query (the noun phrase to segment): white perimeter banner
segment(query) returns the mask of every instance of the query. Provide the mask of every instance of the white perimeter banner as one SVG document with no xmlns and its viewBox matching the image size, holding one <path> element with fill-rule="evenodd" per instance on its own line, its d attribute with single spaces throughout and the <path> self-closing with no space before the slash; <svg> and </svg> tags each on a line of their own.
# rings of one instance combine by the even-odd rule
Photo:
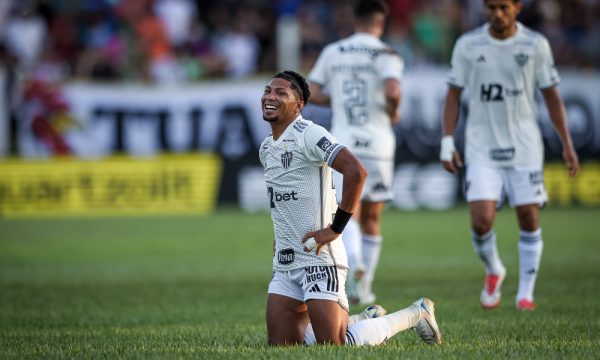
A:
<svg viewBox="0 0 600 360">
<path fill-rule="evenodd" d="M 260 98 L 268 78 L 243 82 L 221 82 L 174 86 L 126 85 L 110 85 L 75 83 L 65 85 L 61 91 L 78 125 L 62 130 L 62 135 L 74 154 L 81 157 L 100 157 L 122 152 L 137 155 L 152 155 L 164 152 L 217 151 L 221 141 L 228 142 L 224 152 L 233 157 L 248 150 L 250 144 L 240 143 L 240 135 L 244 130 L 250 133 L 253 144 L 259 144 L 270 131 L 261 114 Z M 403 82 L 403 98 L 401 108 L 401 123 L 397 126 L 398 148 L 405 147 L 416 161 L 434 160 L 438 149 L 443 103 L 446 90 L 445 69 L 435 69 L 406 72 Z M 563 73 L 559 89 L 563 97 L 569 117 L 569 125 L 577 149 L 585 153 L 600 154 L 600 74 Z M 35 139 L 25 115 L 20 124 L 19 148 L 23 157 L 43 157 L 49 154 L 46 144 Z M 560 154 L 560 146 L 544 106 L 540 106 L 540 124 L 550 152 Z M 328 127 L 330 114 L 328 109 L 307 106 L 304 116 Z M 541 95 L 538 100 L 542 104 Z"/>
<path fill-rule="evenodd" d="M 270 132 L 269 126 L 261 117 L 260 98 L 268 78 L 239 82 L 229 81 L 188 85 L 166 86 L 116 84 L 112 85 L 77 83 L 66 84 L 60 89 L 74 121 L 71 125 L 62 128 L 60 135 L 74 155 L 84 158 L 95 158 L 118 154 L 128 154 L 136 156 L 151 156 L 164 153 L 213 152 L 220 154 L 225 162 L 223 181 L 231 181 L 221 189 L 220 202 L 237 202 L 248 208 L 263 208 L 263 199 L 253 199 L 264 192 L 255 186 L 262 186 L 260 168 L 256 152 L 260 143 Z M 404 74 L 400 124 L 396 128 L 398 150 L 396 154 L 397 172 L 396 193 L 403 198 L 395 201 L 401 207 L 447 208 L 455 202 L 458 186 L 455 178 L 444 173 L 437 162 L 439 147 L 443 103 L 446 92 L 445 69 L 432 68 L 409 71 Z M 569 125 L 575 145 L 582 159 L 600 160 L 600 74 L 571 73 L 563 70 L 559 89 L 565 102 L 569 118 Z M 51 155 L 48 145 L 35 136 L 27 116 L 28 108 L 37 104 L 29 104 L 24 110 L 19 125 L 19 149 L 23 157 L 46 157 Z M 561 147 L 544 107 L 539 95 L 539 119 L 546 145 L 547 160 L 560 159 Z M 329 109 L 309 106 L 304 111 L 304 117 L 328 127 L 330 114 Z M 457 136 L 458 148 L 462 148 L 460 127 Z M 464 105 L 461 117 L 468 111 Z"/>
</svg>

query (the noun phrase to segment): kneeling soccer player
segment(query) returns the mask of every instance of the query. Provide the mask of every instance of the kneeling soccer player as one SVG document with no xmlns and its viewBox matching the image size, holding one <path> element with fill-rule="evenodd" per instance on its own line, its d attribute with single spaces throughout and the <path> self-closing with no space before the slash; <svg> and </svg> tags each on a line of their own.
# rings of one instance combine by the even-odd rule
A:
<svg viewBox="0 0 600 360">
<path fill-rule="evenodd" d="M 402 310 L 378 317 L 363 316 L 364 320 L 348 316 L 348 301 L 344 286 L 348 272 L 347 257 L 340 235 L 359 201 L 367 171 L 357 158 L 322 127 L 302 118 L 300 114 L 310 95 L 308 85 L 302 76 L 292 71 L 285 71 L 275 75 L 265 87 L 261 100 L 263 117 L 271 125 L 272 133 L 261 144 L 259 154 L 264 170 L 275 236 L 274 242 L 273 275 L 268 291 L 267 312 L 268 342 L 272 345 L 310 344 L 321 343 L 359 345 L 377 345 L 404 329 L 414 328 L 424 341 L 431 344 L 441 343 L 442 336 L 435 319 L 433 302 L 428 299 L 420 299 Z M 341 202 L 337 207 L 331 167 L 343 175 L 343 190 Z"/>
</svg>

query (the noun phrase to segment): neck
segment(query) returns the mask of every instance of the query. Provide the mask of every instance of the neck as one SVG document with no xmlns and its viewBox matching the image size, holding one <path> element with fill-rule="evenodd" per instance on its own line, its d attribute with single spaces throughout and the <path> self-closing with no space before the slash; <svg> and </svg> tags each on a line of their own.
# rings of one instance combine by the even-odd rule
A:
<svg viewBox="0 0 600 360">
<path fill-rule="evenodd" d="M 270 123 L 272 131 L 272 135 L 274 140 L 278 140 L 285 130 L 297 117 L 297 115 L 287 120 L 282 120 Z"/>
<path fill-rule="evenodd" d="M 491 25 L 489 28 L 489 32 L 492 37 L 500 40 L 504 40 L 509 38 L 513 36 L 517 31 L 517 24 L 515 23 L 511 26 L 501 30 L 498 30 L 494 29 Z"/>
<path fill-rule="evenodd" d="M 355 28 L 355 32 L 358 33 L 366 33 L 374 36 L 380 38 L 382 33 L 377 27 L 373 26 L 358 26 Z"/>
</svg>

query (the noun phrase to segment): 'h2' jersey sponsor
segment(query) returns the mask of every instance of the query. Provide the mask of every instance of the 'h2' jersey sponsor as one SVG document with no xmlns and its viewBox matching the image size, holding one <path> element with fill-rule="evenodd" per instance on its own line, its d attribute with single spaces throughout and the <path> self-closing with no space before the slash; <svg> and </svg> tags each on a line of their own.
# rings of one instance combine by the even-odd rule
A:
<svg viewBox="0 0 600 360">
<path fill-rule="evenodd" d="M 386 160 L 394 159 L 396 141 L 394 132 L 387 110 L 383 82 L 387 78 L 401 80 L 404 65 L 400 56 L 375 36 L 365 33 L 358 33 L 329 45 L 322 52 L 308 77 L 312 81 L 321 85 L 331 94 L 336 94 L 331 97 L 332 119 L 331 133 L 342 143 L 348 146 L 355 155 Z"/>
<path fill-rule="evenodd" d="M 494 39 L 489 33 L 489 24 L 484 25 L 460 37 L 455 45 L 452 57 L 452 68 L 448 75 L 448 82 L 450 86 L 467 89 L 469 96 L 469 110 L 466 124 L 465 145 L 465 160 L 467 164 L 479 163 L 495 166 L 512 166 L 523 165 L 540 166 L 543 162 L 543 143 L 536 117 L 534 94 L 536 88 L 543 89 L 552 87 L 558 84 L 560 80 L 547 39 L 540 34 L 529 29 L 517 22 L 517 31 L 513 37 L 503 40 Z"/>
<path fill-rule="evenodd" d="M 331 165 L 338 154 L 344 147 L 324 128 L 300 116 L 289 125 L 277 141 L 271 135 L 262 142 L 259 152 L 260 161 L 263 167 L 275 236 L 275 254 L 272 265 L 275 270 L 285 271 L 310 266 L 335 265 L 347 268 L 347 257 L 341 236 L 323 248 L 317 257 L 314 250 L 309 253 L 304 252 L 303 238 L 305 234 L 324 228 L 332 222 L 337 206 L 332 176 Z"/>
</svg>

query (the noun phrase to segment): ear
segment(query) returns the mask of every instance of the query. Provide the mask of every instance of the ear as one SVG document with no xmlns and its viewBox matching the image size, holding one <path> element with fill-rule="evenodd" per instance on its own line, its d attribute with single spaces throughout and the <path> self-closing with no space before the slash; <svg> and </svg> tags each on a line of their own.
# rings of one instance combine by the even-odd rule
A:
<svg viewBox="0 0 600 360">
<path fill-rule="evenodd" d="M 301 113 L 301 112 L 305 106 L 305 105 L 304 101 L 300 100 L 299 99 L 296 103 L 296 109 L 297 113 Z"/>
<path fill-rule="evenodd" d="M 514 5 L 516 9 L 516 13 L 517 15 L 520 14 L 523 8 L 523 2 L 521 1 L 516 1 L 518 2 L 514 2 Z"/>
<path fill-rule="evenodd" d="M 376 14 L 374 18 L 374 24 L 377 29 L 380 33 L 380 37 L 382 35 L 385 30 L 386 20 L 386 16 L 383 14 Z"/>
</svg>

